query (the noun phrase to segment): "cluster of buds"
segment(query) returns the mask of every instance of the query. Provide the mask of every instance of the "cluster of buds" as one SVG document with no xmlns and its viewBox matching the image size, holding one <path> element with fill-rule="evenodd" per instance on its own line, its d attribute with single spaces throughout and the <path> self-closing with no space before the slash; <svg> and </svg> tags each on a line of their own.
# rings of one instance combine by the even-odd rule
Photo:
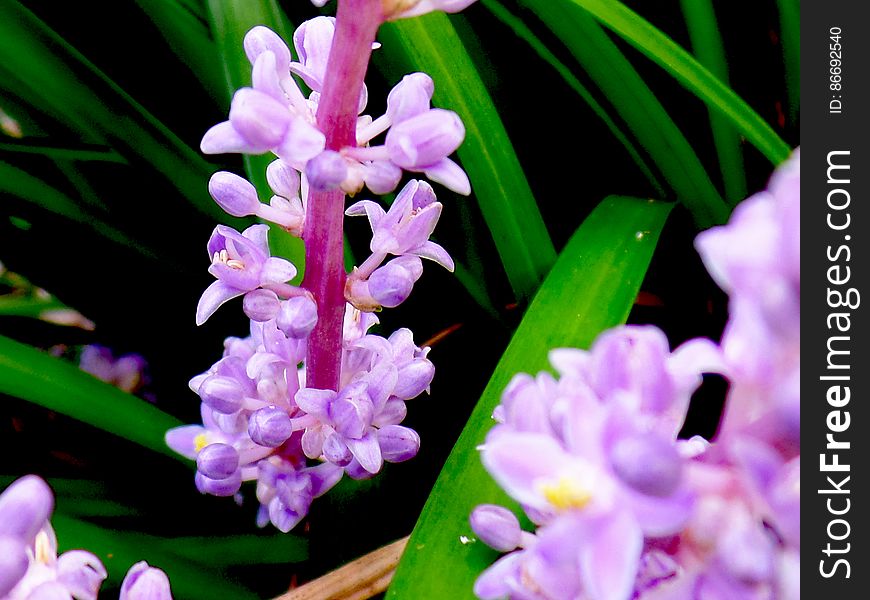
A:
<svg viewBox="0 0 870 600">
<path fill-rule="evenodd" d="M 338 18 L 318 17 L 300 25 L 293 37 L 297 61 L 284 41 L 267 27 L 254 27 L 245 37 L 244 48 L 252 66 L 253 86 L 235 92 L 228 120 L 209 129 L 201 143 L 203 152 L 274 153 L 265 175 L 273 195 L 266 205 L 248 180 L 226 171 L 214 174 L 208 188 L 216 203 L 234 217 L 255 216 L 305 240 L 307 273 L 300 287 L 289 284 L 298 271 L 290 261 L 270 255 L 267 224 L 256 224 L 241 232 L 219 224 L 208 242 L 209 272 L 216 278 L 200 299 L 195 320 L 201 325 L 224 303 L 239 296 L 251 326 L 248 338 L 227 338 L 222 358 L 206 372 L 191 379 L 190 388 L 201 397 L 202 425 L 183 426 L 167 432 L 167 445 L 197 463 L 196 486 L 203 493 L 242 499 L 241 483 L 256 480 L 260 527 L 270 523 L 286 533 L 305 517 L 313 499 L 328 491 L 345 475 L 361 480 L 379 473 L 384 463 L 406 461 L 417 454 L 421 442 L 417 433 L 401 424 L 407 413 L 406 402 L 429 390 L 435 368 L 407 328 L 383 338 L 368 331 L 378 320 L 373 313 L 403 303 L 422 274 L 424 258 L 453 271 L 453 261 L 444 248 L 429 239 L 443 210 L 430 184 L 413 179 L 403 187 L 388 210 L 368 199 L 346 208 L 346 216 L 367 215 L 372 229 L 371 254 L 348 275 L 341 266 L 341 240 L 344 194 L 395 191 L 404 171 L 419 172 L 459 193 L 470 193 L 467 175 L 448 157 L 464 139 L 464 127 L 455 113 L 430 107 L 434 84 L 425 73 L 408 74 L 389 94 L 386 114 L 375 119 L 362 114 L 368 98 L 358 54 L 372 51 L 377 25 L 385 20 L 435 9 L 457 9 L 471 2 L 386 2 L 355 0 L 340 5 Z M 352 144 L 337 144 L 337 121 L 353 123 Z M 339 41 L 342 19 L 358 18 Z M 311 91 L 306 98 L 293 76 L 300 77 Z M 372 147 L 371 140 L 386 132 L 384 144 Z M 371 38 L 359 39 L 359 31 L 368 31 Z"/>
<path fill-rule="evenodd" d="M 653 327 L 626 326 L 603 333 L 588 351 L 563 349 L 551 351 L 550 359 L 558 374 L 518 375 L 507 388 L 493 416 L 497 422 L 481 450 L 484 466 L 536 525 L 535 532 L 523 531 L 515 514 L 500 505 L 481 505 L 471 514 L 471 527 L 482 541 L 506 554 L 478 578 L 474 592 L 482 599 L 575 600 L 579 598 L 636 599 L 645 600 L 707 598 L 799 598 L 800 535 L 799 360 L 800 283 L 799 220 L 799 157 L 798 153 L 774 175 L 767 189 L 740 204 L 728 225 L 701 233 L 696 243 L 709 271 L 730 296 L 730 320 L 719 345 L 705 339 L 693 339 L 671 353 L 664 333 Z M 691 396 L 706 371 L 723 374 L 730 383 L 725 413 L 714 440 L 679 438 Z"/>
<path fill-rule="evenodd" d="M 16 480 L 0 496 L 0 597 L 9 600 L 75 599 L 80 600 L 96 600 L 100 588 L 107 575 L 106 569 L 96 555 L 83 550 L 71 550 L 57 556 L 57 539 L 49 521 L 54 505 L 54 497 L 48 485 L 39 476 L 29 475 Z M 142 561 L 131 566 L 122 584 L 119 600 L 171 600 L 169 580 L 164 572 Z"/>
<path fill-rule="evenodd" d="M 430 107 L 435 83 L 424 73 L 409 74 L 388 95 L 386 113 L 376 118 L 360 113 L 356 125 L 356 143 L 336 150 L 326 149 L 326 136 L 318 127 L 316 119 L 335 30 L 335 17 L 318 17 L 302 24 L 294 33 L 293 40 L 299 61 L 293 61 L 290 50 L 276 33 L 261 25 L 247 33 L 244 43 L 246 53 L 253 66 L 252 87 L 239 89 L 233 97 L 228 120 L 214 126 L 204 136 L 200 148 L 207 154 L 234 152 L 257 154 L 272 152 L 289 168 L 304 174 L 305 185 L 320 191 L 338 188 L 351 195 L 360 192 L 364 185 L 375 194 L 389 193 L 399 185 L 403 170 L 423 173 L 429 178 L 463 194 L 471 193 L 468 178 L 459 166 L 448 158 L 464 139 L 464 127 L 455 112 Z M 229 211 L 237 216 L 257 214 L 285 226 L 284 220 L 294 229 L 301 227 L 298 196 L 285 196 L 268 207 L 240 204 Z M 297 74 L 313 92 L 306 98 L 292 75 Z M 364 86 L 358 102 L 358 113 L 364 112 L 367 102 L 367 92 Z M 383 144 L 372 146 L 370 141 L 387 131 Z M 285 215 L 280 219 L 269 219 L 276 211 Z"/>
</svg>

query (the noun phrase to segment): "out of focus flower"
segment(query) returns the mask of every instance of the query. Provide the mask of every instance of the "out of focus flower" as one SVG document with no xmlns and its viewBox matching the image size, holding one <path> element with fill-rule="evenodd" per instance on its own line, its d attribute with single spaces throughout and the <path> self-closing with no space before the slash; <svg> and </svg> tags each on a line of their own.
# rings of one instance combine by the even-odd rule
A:
<svg viewBox="0 0 870 600">
<path fill-rule="evenodd" d="M 560 377 L 518 375 L 508 386 L 493 416 L 497 422 L 481 450 L 484 466 L 538 527 L 535 533 L 520 531 L 517 519 L 499 507 L 481 506 L 472 513 L 471 526 L 484 542 L 507 554 L 481 575 L 474 588 L 481 599 L 573 600 L 586 598 L 653 600 L 703 598 L 771 598 L 797 600 L 800 592 L 789 582 L 798 575 L 800 558 L 799 341 L 800 298 L 799 247 L 794 241 L 799 228 L 799 158 L 797 154 L 774 175 L 768 190 L 749 199 L 737 209 L 730 223 L 699 235 L 698 246 L 715 279 L 730 295 L 730 320 L 719 347 L 706 340 L 692 340 L 671 353 L 664 335 L 654 328 L 622 327 L 603 333 L 588 351 L 560 349 L 550 355 Z M 730 381 L 724 419 L 715 440 L 677 440 L 692 395 L 705 371 L 724 374 Z"/>
<path fill-rule="evenodd" d="M 116 358 L 110 349 L 99 345 L 87 345 L 82 348 L 79 360 L 79 368 L 84 371 L 128 393 L 135 393 L 146 381 L 145 373 L 146 363 L 144 358 L 136 354 L 129 354 Z"/>
</svg>

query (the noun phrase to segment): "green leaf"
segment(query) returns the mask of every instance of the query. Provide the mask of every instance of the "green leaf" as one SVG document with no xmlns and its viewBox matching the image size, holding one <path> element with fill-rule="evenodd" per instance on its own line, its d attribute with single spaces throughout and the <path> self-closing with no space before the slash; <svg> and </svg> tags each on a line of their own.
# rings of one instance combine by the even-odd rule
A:
<svg viewBox="0 0 870 600">
<path fill-rule="evenodd" d="M 217 49 L 206 24 L 180 2 L 176 0 L 135 0 L 140 8 L 153 22 L 173 52 L 203 86 L 207 93 L 213 97 L 218 105 L 228 109 L 228 103 L 223 91 L 224 75 L 220 61 L 216 60 Z"/>
<path fill-rule="evenodd" d="M 164 550 L 188 560 L 206 565 L 229 567 L 248 565 L 282 564 L 302 562 L 308 559 L 308 545 L 305 539 L 290 534 L 277 533 L 266 535 L 241 535 L 221 537 L 217 536 L 202 537 L 158 538 L 148 538 Z"/>
<path fill-rule="evenodd" d="M 399 72 L 424 71 L 435 80 L 434 104 L 457 112 L 466 126 L 466 139 L 457 152 L 472 183 L 473 191 L 492 236 L 514 293 L 522 300 L 530 299 L 555 260 L 555 250 L 533 195 L 498 112 L 473 63 L 447 16 L 441 13 L 431 13 L 423 17 L 403 20 L 383 25 L 379 37 L 385 46 L 375 54 L 383 54 L 381 66 L 393 79 Z"/>
<path fill-rule="evenodd" d="M 42 140 L 27 139 L 18 141 L 8 141 L 0 144 L 0 151 L 27 154 L 36 154 L 56 159 L 84 161 L 107 162 L 123 164 L 128 164 L 124 158 L 109 148 L 97 146 L 89 147 L 83 145 L 79 148 L 58 146 Z"/>
<path fill-rule="evenodd" d="M 617 46 L 588 13 L 569 4 L 547 0 L 522 0 L 563 42 L 620 114 L 641 145 L 645 148 L 680 201 L 691 211 L 698 226 L 703 227 L 726 222 L 729 211 L 691 145 L 656 96 Z"/>
<path fill-rule="evenodd" d="M 78 132 L 89 142 L 107 144 L 132 163 L 148 164 L 177 188 L 179 192 L 204 213 L 213 217 L 225 219 L 225 215 L 208 196 L 205 183 L 213 169 L 207 162 L 49 27 L 17 1 L 0 2 L 0 72 L 5 88 L 66 126 Z"/>
<path fill-rule="evenodd" d="M 51 478 L 46 480 L 54 492 L 56 509 L 66 515 L 79 518 L 100 517 L 127 517 L 139 515 L 139 511 L 132 507 L 104 498 L 108 491 L 107 487 L 102 481 L 82 479 Z M 0 475 L 0 491 L 7 487 L 21 476 Z"/>
<path fill-rule="evenodd" d="M 800 106 L 800 9 L 799 0 L 777 0 L 780 20 L 780 38 L 783 52 L 788 100 L 789 117 L 791 122 L 796 122 Z"/>
<path fill-rule="evenodd" d="M 206 600 L 221 597 L 243 600 L 258 598 L 254 593 L 242 587 L 219 571 L 206 568 L 200 563 L 193 563 L 168 550 L 163 543 L 159 543 L 148 537 L 101 527 L 56 512 L 52 518 L 52 524 L 56 532 L 61 552 L 72 549 L 86 549 L 96 555 L 108 570 L 109 580 L 117 585 L 121 582 L 129 567 L 142 560 L 165 571 L 169 577 L 174 597 Z"/>
<path fill-rule="evenodd" d="M 724 83 L 728 83 L 728 68 L 721 34 L 719 30 L 712 0 L 680 0 L 694 52 L 700 63 Z M 725 197 L 732 206 L 736 204 L 747 196 L 747 186 L 739 135 L 730 121 L 717 111 L 709 109 L 711 127 L 725 190 Z"/>
<path fill-rule="evenodd" d="M 74 365 L 6 337 L 0 335 L 0 393 L 20 398 L 94 426 L 158 452 L 188 462 L 168 448 L 163 440 L 166 430 L 183 424 L 176 419 L 143 400 L 122 391 L 80 370 Z"/>
<path fill-rule="evenodd" d="M 224 89 L 228 100 L 239 87 L 251 86 L 251 65 L 243 49 L 243 39 L 248 30 L 257 25 L 264 25 L 272 29 L 285 40 L 291 40 L 292 27 L 274 0 L 207 0 L 207 12 L 212 34 L 217 43 L 218 53 L 224 66 Z M 298 284 L 304 276 L 305 252 L 303 241 L 274 225 L 270 225 L 269 238 L 271 251 L 289 260 L 298 268 L 297 276 L 291 283 Z M 265 169 L 275 157 L 271 154 L 244 157 L 245 170 L 249 180 L 254 184 L 261 199 L 270 199 L 272 194 L 265 177 Z"/>
<path fill-rule="evenodd" d="M 710 106 L 718 110 L 735 125 L 740 133 L 774 164 L 780 164 L 792 153 L 789 147 L 764 120 L 735 93 L 683 49 L 658 29 L 620 2 L 613 0 L 559 0 L 559 4 L 572 4 L 583 8 L 674 77 L 678 82 Z"/>
<path fill-rule="evenodd" d="M 608 112 L 562 61 L 560 61 L 521 19 L 494 0 L 482 0 L 481 3 L 501 21 L 513 30 L 517 37 L 523 40 L 546 62 L 561 76 L 571 89 L 575 91 L 605 125 L 611 133 L 624 148 L 659 196 L 664 196 L 665 192 L 657 178 L 650 168 L 634 143 L 622 130 L 619 124 L 615 122 Z"/>
<path fill-rule="evenodd" d="M 152 252 L 111 225 L 83 211 L 82 207 L 63 193 L 24 171 L 4 162 L 0 161 L 0 193 L 8 194 L 30 203 L 36 208 L 54 213 L 91 228 L 97 233 L 113 241 L 134 249 L 145 257 L 156 258 Z"/>
<path fill-rule="evenodd" d="M 535 373 L 548 368 L 547 351 L 557 347 L 588 347 L 601 331 L 625 322 L 634 301 L 672 204 L 610 196 L 596 208 L 571 239 L 538 292 L 506 350 L 443 469 L 417 523 L 387 595 L 387 599 L 424 598 L 428 600 L 449 600 L 472 597 L 471 589 L 476 578 L 498 555 L 480 543 L 461 543 L 461 536 L 473 537 L 467 519 L 472 509 L 480 503 L 494 503 L 517 507 L 483 469 L 477 448 L 492 425 L 491 415 L 508 383 L 519 372 Z"/>
</svg>

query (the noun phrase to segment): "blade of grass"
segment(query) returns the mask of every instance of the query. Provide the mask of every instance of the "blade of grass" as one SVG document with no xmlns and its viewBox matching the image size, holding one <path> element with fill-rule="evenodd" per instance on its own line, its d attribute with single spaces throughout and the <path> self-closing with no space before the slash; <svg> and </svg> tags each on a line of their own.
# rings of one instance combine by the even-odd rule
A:
<svg viewBox="0 0 870 600">
<path fill-rule="evenodd" d="M 774 164 L 782 163 L 791 154 L 791 149 L 760 116 L 735 93 L 712 74 L 682 48 L 662 32 L 622 3 L 614 0 L 558 0 L 558 4 L 571 4 L 584 8 L 598 20 L 668 72 L 681 84 L 707 104 L 718 110 L 735 125 L 740 133 Z"/>
<path fill-rule="evenodd" d="M 0 2 L 0 71 L 5 72 L 4 85 L 15 94 L 45 111 L 54 119 L 79 132 L 90 140 L 107 144 L 132 163 L 147 164 L 176 187 L 182 195 L 208 216 L 226 218 L 208 195 L 205 183 L 213 168 L 207 162 L 37 17 L 18 2 Z"/>
<path fill-rule="evenodd" d="M 789 118 L 792 123 L 796 122 L 800 108 L 800 9 L 799 0 L 777 0 L 780 20 L 780 39 L 782 46 L 786 78 L 786 86 L 788 97 L 788 106 Z"/>
<path fill-rule="evenodd" d="M 124 392 L 80 370 L 72 364 L 4 336 L 0 336 L 0 393 L 26 400 L 104 430 L 155 451 L 188 462 L 169 449 L 163 441 L 166 430 L 183 424 L 145 401 Z"/>
<path fill-rule="evenodd" d="M 251 66 L 243 49 L 244 36 L 254 25 L 264 25 L 272 29 L 286 40 L 291 39 L 292 27 L 274 0 L 208 0 L 206 10 L 213 38 L 216 40 L 218 53 L 224 66 L 223 91 L 228 102 L 235 90 L 251 85 Z M 270 248 L 277 254 L 291 261 L 299 269 L 293 284 L 300 283 L 304 275 L 304 245 L 302 241 L 276 226 L 272 225 L 269 232 Z M 259 156 L 244 156 L 244 163 L 247 176 L 257 189 L 261 199 L 270 199 L 272 194 L 265 177 L 266 166 L 276 157 L 268 154 Z"/>
<path fill-rule="evenodd" d="M 601 331 L 624 322 L 636 297 L 662 228 L 673 205 L 624 197 L 608 197 L 596 208 L 570 240 L 532 302 L 448 459 L 421 514 L 387 595 L 387 600 L 422 598 L 429 600 L 449 600 L 472 597 L 473 580 L 498 556 L 481 543 L 462 544 L 461 536 L 474 537 L 467 522 L 471 510 L 480 503 L 496 503 L 516 507 L 483 469 L 477 449 L 492 424 L 491 415 L 510 379 L 518 372 L 534 373 L 548 367 L 547 352 L 554 347 L 587 347 Z"/>
<path fill-rule="evenodd" d="M 575 91 L 605 125 L 611 133 L 625 149 L 658 195 L 664 197 L 666 193 L 661 184 L 632 140 L 628 137 L 605 109 L 562 61 L 558 59 L 522 20 L 511 12 L 500 3 L 494 0 L 482 0 L 481 3 L 497 18 L 514 31 L 515 35 L 524 41 L 547 63 L 561 76 L 571 89 Z"/>
<path fill-rule="evenodd" d="M 254 593 L 242 587 L 217 570 L 203 568 L 202 564 L 188 562 L 158 544 L 147 544 L 143 536 L 128 536 L 127 533 L 97 526 L 56 512 L 52 518 L 52 524 L 57 534 L 60 551 L 83 548 L 97 555 L 108 570 L 110 582 L 120 584 L 129 567 L 141 560 L 146 560 L 150 565 L 163 569 L 169 577 L 174 598 L 206 599 L 220 597 L 244 600 L 258 598 Z"/>
<path fill-rule="evenodd" d="M 49 478 L 47 480 L 55 495 L 57 509 L 65 514 L 79 518 L 96 517 L 126 517 L 139 515 L 139 511 L 132 507 L 103 498 L 108 492 L 107 486 L 103 482 L 95 480 L 81 479 Z M 20 476 L 0 475 L 0 490 L 4 489 Z"/>
<path fill-rule="evenodd" d="M 132 248 L 144 256 L 151 258 L 156 258 L 154 254 L 148 249 L 107 223 L 83 211 L 80 205 L 58 190 L 50 186 L 41 180 L 18 168 L 0 161 L 0 193 L 4 193 L 21 199 L 40 209 L 54 213 L 91 228 L 97 233 L 112 241 Z"/>
<path fill-rule="evenodd" d="M 8 141 L 0 144 L 0 152 L 7 152 L 27 154 L 36 154 L 56 159 L 84 161 L 108 162 L 122 164 L 128 164 L 124 158 L 109 148 L 96 146 L 75 148 L 58 146 L 38 139 L 29 138 L 21 141 Z"/>
<path fill-rule="evenodd" d="M 434 103 L 457 112 L 466 126 L 466 139 L 457 152 L 471 180 L 474 193 L 493 238 L 512 288 L 519 300 L 529 300 L 555 260 L 555 250 L 533 195 L 498 112 L 473 63 L 447 16 L 441 13 L 431 13 L 423 17 L 389 23 L 382 27 L 379 38 L 384 42 L 380 65 L 394 79 L 400 68 L 404 71 L 424 71 L 435 80 Z"/>
<path fill-rule="evenodd" d="M 175 54 L 185 65 L 219 106 L 225 109 L 229 106 L 223 91 L 224 75 L 219 61 L 215 60 L 217 50 L 206 23 L 198 18 L 177 0 L 135 0 L 140 9 L 148 15 Z"/>
<path fill-rule="evenodd" d="M 698 226 L 702 228 L 726 222 L 729 211 L 691 145 L 656 96 L 617 46 L 588 13 L 569 4 L 544 0 L 522 0 L 565 45 L 618 111 L 634 135 L 649 154 L 674 192 L 676 198 L 690 210 Z"/>
<path fill-rule="evenodd" d="M 682 9 L 689 33 L 693 50 L 700 63 L 727 85 L 729 80 L 728 67 L 723 44 L 712 0 L 681 0 Z M 723 180 L 726 200 L 733 206 L 747 196 L 747 186 L 739 135 L 729 120 L 716 110 L 708 107 L 711 127 Z"/>
<path fill-rule="evenodd" d="M 143 536 L 168 553 L 174 554 L 187 560 L 205 565 L 228 567 L 247 565 L 285 564 L 305 561 L 308 557 L 308 545 L 306 540 L 294 535 L 278 533 L 269 535 L 251 535 L 163 538 L 153 538 L 149 536 Z"/>
</svg>

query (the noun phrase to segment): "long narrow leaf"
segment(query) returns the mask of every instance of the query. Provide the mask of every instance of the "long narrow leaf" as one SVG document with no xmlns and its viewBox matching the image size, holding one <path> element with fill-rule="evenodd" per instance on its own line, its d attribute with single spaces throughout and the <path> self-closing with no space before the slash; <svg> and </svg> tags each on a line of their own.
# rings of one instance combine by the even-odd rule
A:
<svg viewBox="0 0 870 600">
<path fill-rule="evenodd" d="M 416 525 L 387 596 L 388 600 L 423 598 L 430 600 L 450 600 L 470 597 L 474 579 L 495 559 L 496 554 L 481 543 L 463 543 L 461 539 L 473 537 L 467 519 L 472 509 L 479 503 L 496 503 L 515 506 L 483 469 L 477 449 L 492 425 L 491 414 L 510 379 L 518 372 L 532 373 L 548 368 L 547 352 L 554 347 L 588 347 L 601 330 L 624 322 L 637 294 L 663 226 L 672 205 L 624 197 L 610 197 L 594 210 L 569 242 L 531 304 L 445 465 Z"/>
<path fill-rule="evenodd" d="M 0 144 L 0 152 L 6 152 L 28 154 L 35 154 L 57 159 L 106 162 L 126 164 L 126 160 L 120 155 L 108 148 L 98 146 L 73 148 L 60 146 L 29 139 L 17 141 L 8 141 Z"/>
<path fill-rule="evenodd" d="M 720 111 L 735 124 L 741 134 L 774 164 L 779 164 L 790 155 L 791 149 L 760 116 L 737 95 L 671 39 L 622 3 L 615 0 L 558 0 L 559 3 L 581 6 L 596 18 L 668 72 L 680 83 L 706 103 Z"/>
<path fill-rule="evenodd" d="M 50 186 L 41 180 L 18 168 L 0 161 L 0 193 L 19 198 L 31 204 L 39 209 L 54 213 L 91 228 L 97 233 L 113 241 L 134 249 L 146 257 L 154 258 L 154 254 L 146 248 L 109 224 L 96 218 L 92 215 L 83 212 L 82 207 L 60 191 Z"/>
<path fill-rule="evenodd" d="M 183 460 L 165 445 L 164 436 L 166 430 L 181 425 L 179 421 L 145 401 L 124 392 L 80 370 L 76 366 L 3 336 L 0 336 L 0 393 L 23 399 L 97 427 L 157 452 Z"/>
<path fill-rule="evenodd" d="M 782 47 L 786 78 L 786 86 L 788 97 L 789 118 L 792 122 L 796 121 L 800 106 L 800 11 L 799 0 L 777 0 L 780 20 L 780 39 Z"/>
<path fill-rule="evenodd" d="M 692 147 L 662 104 L 616 45 L 588 13 L 569 4 L 547 0 L 522 0 L 562 41 L 619 112 L 629 128 L 654 161 L 678 199 L 691 211 L 697 224 L 702 228 L 727 220 L 729 210 Z"/>
<path fill-rule="evenodd" d="M 128 160 L 148 163 L 178 189 L 180 194 L 206 214 L 216 217 L 224 215 L 208 196 L 205 184 L 212 169 L 208 163 L 98 69 L 32 13 L 16 1 L 0 2 L 0 76 L 4 76 L 4 86 L 29 103 L 47 112 L 52 118 L 79 132 L 91 141 L 101 142 L 109 145 Z"/>
<path fill-rule="evenodd" d="M 728 83 L 728 68 L 721 34 L 719 30 L 712 0 L 680 0 L 694 52 L 700 63 L 724 83 Z M 727 201 L 733 205 L 747 196 L 747 187 L 739 135 L 729 120 L 713 108 L 709 109 L 711 128 L 718 157 Z"/>
<path fill-rule="evenodd" d="M 466 126 L 466 139 L 457 152 L 471 180 L 474 193 L 493 238 L 514 293 L 521 299 L 528 301 L 554 262 L 556 253 L 528 183 L 497 110 L 474 65 L 448 18 L 443 13 L 432 13 L 420 18 L 402 20 L 382 27 L 380 37 L 384 44 L 385 59 L 399 62 L 406 71 L 425 71 L 435 80 L 435 104 L 449 108 L 459 114 Z"/>
<path fill-rule="evenodd" d="M 217 58 L 217 49 L 205 22 L 193 14 L 177 0 L 135 0 L 141 10 L 147 14 L 178 58 L 183 62 L 211 97 L 223 108 L 229 107 L 222 88 L 224 77 L 220 62 Z"/>
<path fill-rule="evenodd" d="M 546 62 L 561 76 L 571 89 L 575 91 L 605 125 L 611 133 L 624 148 L 659 196 L 664 196 L 665 192 L 661 184 L 634 143 L 622 130 L 608 112 L 562 61 L 560 61 L 521 19 L 512 13 L 500 3 L 494 0 L 482 0 L 482 4 L 497 18 L 513 30 L 517 37 L 523 40 Z"/>
</svg>

